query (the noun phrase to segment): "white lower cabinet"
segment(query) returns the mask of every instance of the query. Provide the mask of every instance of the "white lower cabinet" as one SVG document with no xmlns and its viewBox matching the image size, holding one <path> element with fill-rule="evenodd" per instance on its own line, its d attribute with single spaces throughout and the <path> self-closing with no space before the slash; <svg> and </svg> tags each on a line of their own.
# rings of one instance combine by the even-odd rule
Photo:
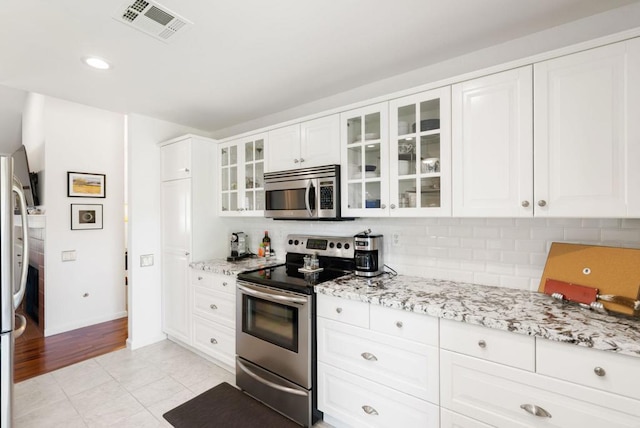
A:
<svg viewBox="0 0 640 428">
<path fill-rule="evenodd" d="M 571 427 L 592 428 L 636 427 L 640 426 L 640 402 L 632 399 L 517 369 L 448 351 L 442 350 L 440 355 L 441 373 L 441 384 L 440 399 L 441 407 L 496 427 Z"/>
<path fill-rule="evenodd" d="M 414 427 L 439 427 L 439 410 L 437 406 L 393 389 L 324 363 L 318 362 L 318 407 L 327 414 L 345 424 L 352 427 L 401 427 L 405 428 Z"/>
<path fill-rule="evenodd" d="M 191 308 L 190 312 L 193 338 L 191 345 L 196 349 L 226 365 L 229 370 L 235 368 L 235 312 L 236 308 L 235 297 L 235 277 L 227 275 L 210 273 L 199 270 L 191 270 Z"/>
<path fill-rule="evenodd" d="M 491 428 L 491 426 L 471 418 L 462 415 L 448 410 L 442 407 L 440 410 L 441 421 L 440 426 L 442 428 Z"/>
<path fill-rule="evenodd" d="M 318 295 L 317 320 L 318 398 L 318 408 L 327 415 L 348 426 L 359 427 L 439 427 L 438 393 L 439 389 L 438 319 L 405 311 L 375 306 L 360 302 Z"/>
</svg>

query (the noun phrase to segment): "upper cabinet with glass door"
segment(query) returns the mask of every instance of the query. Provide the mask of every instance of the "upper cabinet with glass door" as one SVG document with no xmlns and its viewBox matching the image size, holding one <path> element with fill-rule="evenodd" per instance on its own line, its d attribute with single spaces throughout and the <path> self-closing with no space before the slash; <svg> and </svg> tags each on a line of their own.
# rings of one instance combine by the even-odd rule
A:
<svg viewBox="0 0 640 428">
<path fill-rule="evenodd" d="M 389 183 L 388 160 L 388 103 L 382 103 L 346 112 L 341 114 L 342 168 L 342 215 L 347 216 L 359 216 L 368 217 L 389 215 L 389 194 L 388 187 Z"/>
<path fill-rule="evenodd" d="M 451 182 L 450 87 L 445 87 L 390 101 L 390 181 L 390 216 L 451 216 Z"/>
<path fill-rule="evenodd" d="M 221 195 L 220 215 L 225 216 L 250 215 L 262 216 L 264 208 L 264 155 L 266 134 L 259 134 L 225 143 L 220 146 Z"/>
</svg>

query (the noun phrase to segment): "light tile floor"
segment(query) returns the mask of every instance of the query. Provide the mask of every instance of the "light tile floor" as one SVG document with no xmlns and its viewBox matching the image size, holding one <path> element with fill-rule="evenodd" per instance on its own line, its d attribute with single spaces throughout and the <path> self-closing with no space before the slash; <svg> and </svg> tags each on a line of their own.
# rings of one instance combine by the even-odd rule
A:
<svg viewBox="0 0 640 428">
<path fill-rule="evenodd" d="M 161 416 L 169 410 L 222 382 L 235 385 L 235 376 L 217 365 L 170 341 L 166 340 L 134 351 L 126 349 L 117 351 L 15 384 L 14 407 L 14 428 L 83 427 L 172 427 Z M 328 428 L 328 424 L 321 422 L 313 428 Z"/>
</svg>

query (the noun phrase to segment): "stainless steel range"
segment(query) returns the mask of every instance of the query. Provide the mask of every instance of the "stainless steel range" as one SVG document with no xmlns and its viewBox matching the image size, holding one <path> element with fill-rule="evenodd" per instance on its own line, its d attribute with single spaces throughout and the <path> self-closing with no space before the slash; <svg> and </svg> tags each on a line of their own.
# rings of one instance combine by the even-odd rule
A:
<svg viewBox="0 0 640 428">
<path fill-rule="evenodd" d="M 244 391 L 304 426 L 310 426 L 323 415 L 317 410 L 316 387 L 316 331 L 315 318 L 316 304 L 313 286 L 318 283 L 334 279 L 354 271 L 354 246 L 353 237 L 336 237 L 301 235 L 288 235 L 286 246 L 286 264 L 274 267 L 239 274 L 237 283 L 236 364 L 236 384 Z M 318 269 L 298 271 L 304 267 L 304 258 L 315 254 L 318 260 Z"/>
</svg>

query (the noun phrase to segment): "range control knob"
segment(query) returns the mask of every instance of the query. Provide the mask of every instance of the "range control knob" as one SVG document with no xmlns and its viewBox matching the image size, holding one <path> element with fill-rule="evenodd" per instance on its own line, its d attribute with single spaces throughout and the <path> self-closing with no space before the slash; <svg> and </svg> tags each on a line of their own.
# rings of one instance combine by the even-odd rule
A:
<svg viewBox="0 0 640 428">
<path fill-rule="evenodd" d="M 332 242 L 330 242 L 329 245 L 329 247 L 333 249 L 335 246 L 336 245 Z"/>
<path fill-rule="evenodd" d="M 342 247 L 342 244 L 341 243 L 337 243 L 336 247 L 339 249 L 343 248 Z"/>
<path fill-rule="evenodd" d="M 344 245 L 344 249 L 348 250 L 350 248 L 350 244 L 349 243 L 345 243 Z"/>
<path fill-rule="evenodd" d="M 293 244 L 293 240 L 290 239 L 288 242 L 289 245 L 292 245 Z"/>
<path fill-rule="evenodd" d="M 294 246 L 295 244 L 297 246 L 299 243 L 298 239 L 297 241 L 296 239 L 294 242 Z"/>
</svg>

